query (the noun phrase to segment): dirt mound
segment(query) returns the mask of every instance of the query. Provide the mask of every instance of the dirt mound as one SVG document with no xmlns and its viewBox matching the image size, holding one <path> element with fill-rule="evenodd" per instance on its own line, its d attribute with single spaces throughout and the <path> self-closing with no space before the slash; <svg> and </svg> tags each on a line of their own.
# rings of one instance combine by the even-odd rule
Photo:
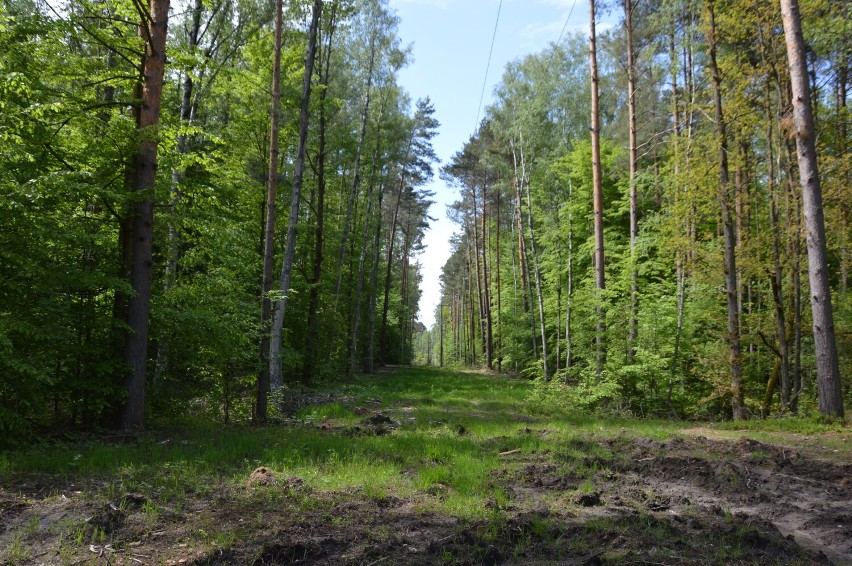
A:
<svg viewBox="0 0 852 566">
<path fill-rule="evenodd" d="M 361 420 L 358 425 L 352 426 L 345 429 L 344 433 L 350 436 L 381 436 L 389 433 L 397 428 L 400 424 L 383 413 L 376 412 Z"/>
<path fill-rule="evenodd" d="M 811 554 L 798 554 L 804 562 L 825 562 L 826 556 L 838 564 L 852 563 L 852 489 L 848 479 L 852 470 L 849 465 L 815 461 L 787 448 L 777 447 L 752 440 L 720 441 L 703 438 L 677 438 L 665 441 L 646 438 L 622 438 L 568 442 L 564 453 L 539 455 L 512 473 L 502 473 L 499 479 L 510 493 L 534 501 L 564 492 L 575 493 L 570 502 L 581 507 L 599 507 L 606 516 L 620 521 L 624 515 L 637 515 L 644 521 L 664 521 L 669 534 L 691 538 L 736 537 L 742 549 L 751 546 L 766 554 L 763 558 L 756 554 L 749 559 L 759 561 L 775 556 L 780 560 L 790 545 L 807 549 Z M 576 493 L 583 481 L 591 482 L 598 490 L 595 494 Z"/>
<path fill-rule="evenodd" d="M 247 487 L 262 486 L 272 486 L 277 484 L 278 482 L 276 473 L 268 467 L 259 467 L 252 472 L 249 477 L 247 483 Z"/>
</svg>

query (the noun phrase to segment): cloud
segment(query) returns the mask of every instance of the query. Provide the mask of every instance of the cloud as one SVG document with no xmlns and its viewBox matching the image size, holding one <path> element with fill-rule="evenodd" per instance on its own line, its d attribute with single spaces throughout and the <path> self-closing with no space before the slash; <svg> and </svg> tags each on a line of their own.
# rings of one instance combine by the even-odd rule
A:
<svg viewBox="0 0 852 566">
<path fill-rule="evenodd" d="M 555 40 L 561 31 L 564 24 L 564 21 L 552 21 L 552 22 L 537 24 L 528 24 L 521 29 L 520 33 L 522 37 L 530 39 L 536 39 L 542 36 L 551 37 Z"/>
<path fill-rule="evenodd" d="M 575 3 L 575 0 L 537 0 L 537 3 L 542 5 L 558 7 L 568 9 Z"/>
<path fill-rule="evenodd" d="M 450 0 L 390 0 L 390 5 L 393 7 L 404 4 L 411 5 L 417 5 L 438 8 L 443 10 L 447 9 L 450 2 Z"/>
</svg>

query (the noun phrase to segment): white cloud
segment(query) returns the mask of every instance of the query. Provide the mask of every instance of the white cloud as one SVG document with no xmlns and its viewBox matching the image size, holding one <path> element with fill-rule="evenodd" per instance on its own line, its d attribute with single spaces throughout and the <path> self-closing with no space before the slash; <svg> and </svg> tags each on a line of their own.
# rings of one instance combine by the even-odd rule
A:
<svg viewBox="0 0 852 566">
<path fill-rule="evenodd" d="M 448 8 L 450 0 L 390 0 L 391 7 L 404 4 L 413 5 L 418 5 L 439 8 L 444 10 Z"/>
</svg>

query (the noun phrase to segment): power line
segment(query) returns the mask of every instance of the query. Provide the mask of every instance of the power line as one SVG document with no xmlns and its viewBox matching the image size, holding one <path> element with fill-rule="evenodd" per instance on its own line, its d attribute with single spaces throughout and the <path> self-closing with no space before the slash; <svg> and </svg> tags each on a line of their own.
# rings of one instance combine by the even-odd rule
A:
<svg viewBox="0 0 852 566">
<path fill-rule="evenodd" d="M 576 4 L 576 0 L 573 0 L 572 4 L 558 39 L 557 40 L 555 45 L 557 46 L 561 44 L 562 39 L 568 26 L 574 8 Z"/>
<path fill-rule="evenodd" d="M 479 127 L 479 120 L 487 84 L 487 80 L 495 42 L 502 6 L 503 0 L 500 0 L 498 7 L 497 16 L 494 27 L 488 59 L 485 72 L 477 114 L 476 121 L 474 127 L 474 132 Z"/>
</svg>

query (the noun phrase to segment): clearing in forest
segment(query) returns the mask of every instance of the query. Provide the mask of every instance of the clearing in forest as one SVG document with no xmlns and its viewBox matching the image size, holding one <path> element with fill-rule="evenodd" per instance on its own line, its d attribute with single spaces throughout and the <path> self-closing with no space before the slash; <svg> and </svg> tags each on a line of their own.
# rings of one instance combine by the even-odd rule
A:
<svg viewBox="0 0 852 566">
<path fill-rule="evenodd" d="M 265 427 L 220 426 L 161 429 L 139 437 L 69 439 L 0 455 L 0 563 L 11 564 L 536 564 L 852 564 L 852 470 L 849 428 L 810 425 L 806 432 L 788 433 L 775 423 L 749 423 L 749 431 L 648 420 L 596 420 L 585 416 L 537 414 L 527 406 L 531 383 L 492 375 L 399 367 L 394 373 L 360 377 L 323 389 L 289 394 L 284 419 Z"/>
</svg>

